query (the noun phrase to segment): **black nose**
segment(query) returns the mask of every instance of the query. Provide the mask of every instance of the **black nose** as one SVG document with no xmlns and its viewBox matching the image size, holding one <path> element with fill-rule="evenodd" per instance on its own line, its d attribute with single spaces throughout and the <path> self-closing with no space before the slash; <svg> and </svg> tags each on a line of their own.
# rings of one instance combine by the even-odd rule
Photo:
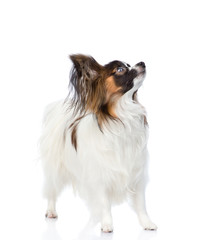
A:
<svg viewBox="0 0 224 240">
<path fill-rule="evenodd" d="M 144 62 L 140 62 L 136 65 L 139 66 L 141 66 L 139 67 L 145 68 L 146 66 Z"/>
</svg>

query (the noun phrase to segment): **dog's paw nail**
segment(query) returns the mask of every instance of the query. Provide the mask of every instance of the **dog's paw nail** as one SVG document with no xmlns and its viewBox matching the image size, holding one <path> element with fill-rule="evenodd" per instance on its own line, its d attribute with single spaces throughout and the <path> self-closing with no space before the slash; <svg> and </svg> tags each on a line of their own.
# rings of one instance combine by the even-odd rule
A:
<svg viewBox="0 0 224 240">
<path fill-rule="evenodd" d="M 144 227 L 144 230 L 149 230 L 153 231 L 157 230 L 157 226 L 153 223 L 148 224 L 150 225 Z"/>
<path fill-rule="evenodd" d="M 51 212 L 47 212 L 45 215 L 46 218 L 51 219 L 57 219 L 58 217 L 57 213 Z"/>
<path fill-rule="evenodd" d="M 101 228 L 101 230 L 104 234 L 105 233 L 112 233 L 113 231 L 113 227 L 108 225 L 104 226 Z"/>
</svg>

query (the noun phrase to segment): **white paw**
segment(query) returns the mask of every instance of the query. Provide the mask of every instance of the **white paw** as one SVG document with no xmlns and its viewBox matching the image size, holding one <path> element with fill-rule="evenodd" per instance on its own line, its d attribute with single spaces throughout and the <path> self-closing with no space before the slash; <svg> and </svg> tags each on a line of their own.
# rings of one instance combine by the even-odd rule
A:
<svg viewBox="0 0 224 240">
<path fill-rule="evenodd" d="M 109 233 L 113 232 L 113 227 L 112 226 L 108 224 L 109 225 L 104 225 L 101 227 L 101 231 L 105 233 Z"/>
<path fill-rule="evenodd" d="M 144 230 L 157 230 L 157 227 L 153 222 L 149 221 L 151 222 L 143 226 L 144 228 Z"/>
<path fill-rule="evenodd" d="M 157 230 L 157 226 L 151 221 L 147 215 L 141 215 L 139 219 L 141 224 L 145 231 L 146 230 Z"/>
<path fill-rule="evenodd" d="M 54 219 L 58 218 L 58 216 L 56 212 L 57 211 L 52 211 L 48 210 L 45 215 L 46 218 L 50 219 Z"/>
</svg>

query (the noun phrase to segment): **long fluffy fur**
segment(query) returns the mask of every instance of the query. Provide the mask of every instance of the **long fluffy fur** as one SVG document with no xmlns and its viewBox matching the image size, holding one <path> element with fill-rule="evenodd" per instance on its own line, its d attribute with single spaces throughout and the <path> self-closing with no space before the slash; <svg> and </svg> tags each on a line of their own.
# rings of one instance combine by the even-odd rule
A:
<svg viewBox="0 0 224 240">
<path fill-rule="evenodd" d="M 91 104 L 93 100 L 88 93 L 91 83 L 86 83 L 83 79 L 83 73 L 79 72 L 77 64 L 74 64 L 73 72 L 71 73 L 80 86 L 75 86 L 80 90 L 84 84 L 86 89 L 86 95 L 82 94 L 72 98 L 50 104 L 46 109 L 44 117 L 43 132 L 40 147 L 45 178 L 44 191 L 44 195 L 48 200 L 47 218 L 57 217 L 55 205 L 58 196 L 65 185 L 72 185 L 74 189 L 85 201 L 93 217 L 97 218 L 101 223 L 103 232 L 111 232 L 113 229 L 110 209 L 111 205 L 120 203 L 127 199 L 131 199 L 132 205 L 135 210 L 144 229 L 156 229 L 156 227 L 149 219 L 145 209 L 144 192 L 147 180 L 147 164 L 148 154 L 147 150 L 148 128 L 146 121 L 146 113 L 144 107 L 136 100 L 136 92 L 143 81 L 143 77 L 136 77 L 132 88 L 126 92 L 119 95 L 114 105 L 117 120 L 110 118 L 100 123 L 97 114 L 101 114 L 99 107 L 96 111 Z M 88 67 L 95 76 L 104 68 L 96 63 L 97 70 L 88 63 Z M 102 109 L 106 103 L 104 99 L 101 103 Z M 85 69 L 87 77 L 91 78 L 88 71 L 90 71 Z M 105 83 L 100 83 L 104 89 L 106 95 Z M 88 57 L 81 59 L 86 62 Z M 98 77 L 98 81 L 104 81 Z M 84 101 L 84 105 L 79 105 Z M 90 107 L 84 108 L 89 104 Z"/>
</svg>

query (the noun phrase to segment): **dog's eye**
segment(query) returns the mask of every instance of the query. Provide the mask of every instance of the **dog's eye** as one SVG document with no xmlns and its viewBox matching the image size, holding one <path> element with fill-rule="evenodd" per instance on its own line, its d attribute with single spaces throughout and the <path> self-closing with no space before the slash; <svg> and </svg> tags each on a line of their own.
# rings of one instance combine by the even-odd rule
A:
<svg viewBox="0 0 224 240">
<path fill-rule="evenodd" d="M 124 72 L 125 69 L 122 67 L 118 67 L 117 70 L 118 73 L 120 73 Z"/>
</svg>

